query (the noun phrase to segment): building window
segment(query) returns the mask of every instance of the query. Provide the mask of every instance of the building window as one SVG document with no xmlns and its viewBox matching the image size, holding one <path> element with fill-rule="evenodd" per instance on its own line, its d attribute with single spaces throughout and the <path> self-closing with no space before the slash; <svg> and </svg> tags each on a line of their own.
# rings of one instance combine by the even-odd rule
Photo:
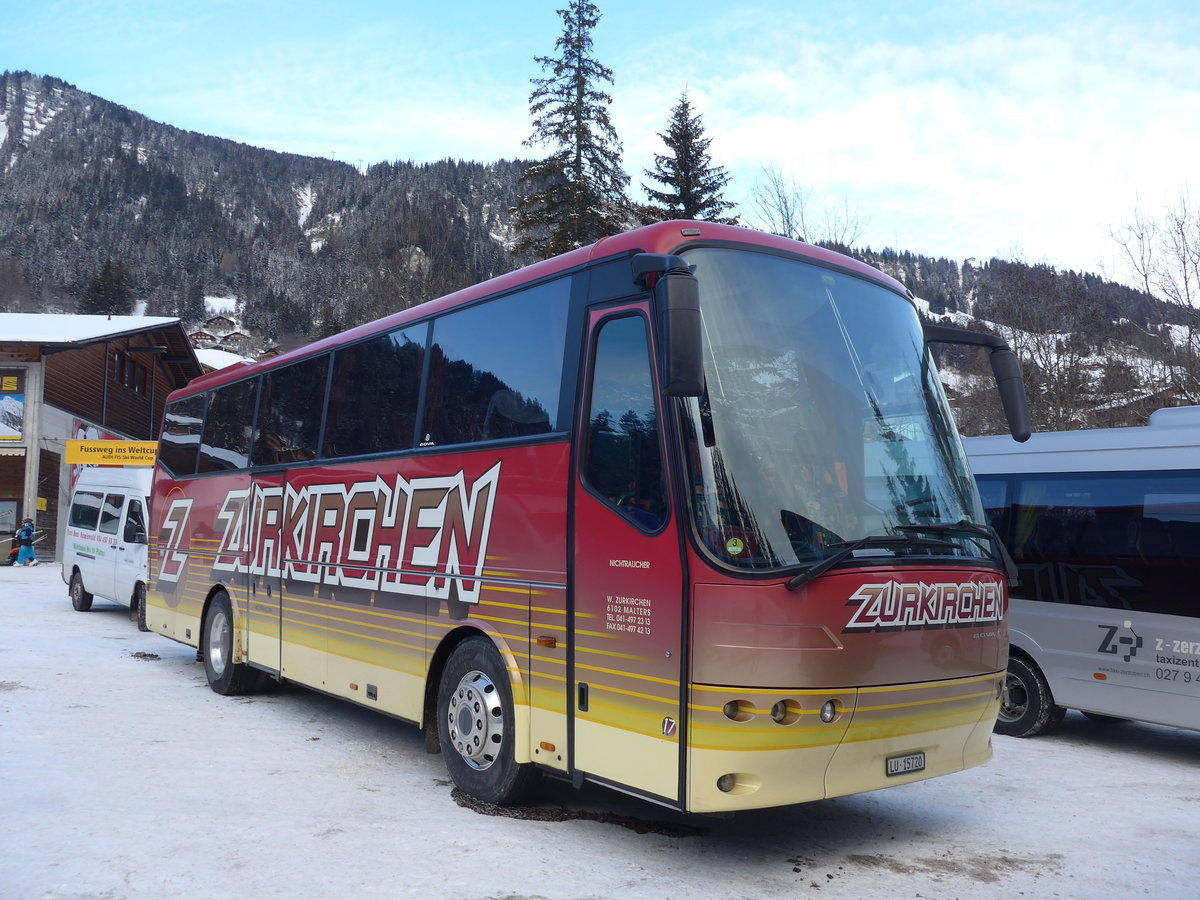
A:
<svg viewBox="0 0 1200 900">
<path fill-rule="evenodd" d="M 112 380 L 129 388 L 137 393 L 146 393 L 148 386 L 148 379 L 145 367 L 135 362 L 131 355 L 123 351 L 114 351 L 112 361 L 111 374 Z"/>
</svg>

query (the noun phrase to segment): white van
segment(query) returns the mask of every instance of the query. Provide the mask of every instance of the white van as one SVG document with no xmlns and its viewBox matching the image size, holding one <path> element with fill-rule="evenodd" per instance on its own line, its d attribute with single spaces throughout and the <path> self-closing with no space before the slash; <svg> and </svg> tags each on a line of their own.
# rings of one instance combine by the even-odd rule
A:
<svg viewBox="0 0 1200 900">
<path fill-rule="evenodd" d="M 130 617 L 145 631 L 145 595 L 148 566 L 147 531 L 152 470 L 148 468 L 89 468 L 83 470 L 74 487 L 62 547 L 62 576 L 69 589 L 72 605 L 78 611 L 90 611 L 94 595 L 130 607 Z"/>
</svg>

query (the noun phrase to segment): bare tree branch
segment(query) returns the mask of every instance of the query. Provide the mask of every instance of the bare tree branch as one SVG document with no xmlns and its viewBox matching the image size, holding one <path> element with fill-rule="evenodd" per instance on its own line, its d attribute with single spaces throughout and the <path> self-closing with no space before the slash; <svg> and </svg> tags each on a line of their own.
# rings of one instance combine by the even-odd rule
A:
<svg viewBox="0 0 1200 900">
<path fill-rule="evenodd" d="M 824 207 L 814 210 L 812 192 L 776 166 L 763 166 L 761 179 L 751 192 L 751 208 L 764 230 L 787 237 L 812 243 L 828 243 L 851 246 L 861 238 L 864 222 L 856 210 L 851 209 L 847 200 L 843 198 L 841 208 Z"/>
</svg>

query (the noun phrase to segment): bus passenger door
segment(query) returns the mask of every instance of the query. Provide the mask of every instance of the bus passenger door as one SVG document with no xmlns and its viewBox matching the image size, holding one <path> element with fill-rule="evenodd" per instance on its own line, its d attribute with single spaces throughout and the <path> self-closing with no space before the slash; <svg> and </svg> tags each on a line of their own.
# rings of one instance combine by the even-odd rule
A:
<svg viewBox="0 0 1200 900">
<path fill-rule="evenodd" d="M 591 312 L 588 362 L 578 439 L 578 467 L 574 482 L 572 646 L 572 768 L 580 774 L 633 789 L 674 804 L 681 801 L 682 673 L 682 568 L 677 524 L 672 516 L 660 410 L 650 349 L 649 306 L 643 301 Z"/>
<path fill-rule="evenodd" d="M 285 473 L 275 472 L 253 478 L 247 505 L 246 567 L 248 588 L 246 641 L 250 661 L 257 666 L 279 674 L 281 670 L 281 629 L 284 555 L 283 526 L 285 518 Z"/>
</svg>

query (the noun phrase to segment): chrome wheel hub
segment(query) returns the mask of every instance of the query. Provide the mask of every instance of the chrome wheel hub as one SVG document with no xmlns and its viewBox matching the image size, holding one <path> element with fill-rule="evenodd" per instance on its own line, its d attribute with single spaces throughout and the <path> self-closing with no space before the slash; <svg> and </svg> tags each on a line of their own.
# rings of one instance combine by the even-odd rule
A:
<svg viewBox="0 0 1200 900">
<path fill-rule="evenodd" d="M 450 697 L 446 715 L 450 741 L 457 752 L 473 769 L 486 770 L 496 761 L 503 742 L 505 722 L 498 688 L 485 673 L 475 670 L 464 675 Z"/>
<path fill-rule="evenodd" d="M 999 716 L 1002 720 L 1015 721 L 1026 713 L 1028 706 L 1028 699 L 1025 687 L 1021 680 L 1010 675 L 1006 675 Z"/>
<path fill-rule="evenodd" d="M 223 609 L 214 609 L 211 614 L 207 645 L 207 658 L 212 672 L 218 677 L 223 674 L 228 663 L 229 655 L 231 651 L 231 635 L 229 621 Z"/>
</svg>

